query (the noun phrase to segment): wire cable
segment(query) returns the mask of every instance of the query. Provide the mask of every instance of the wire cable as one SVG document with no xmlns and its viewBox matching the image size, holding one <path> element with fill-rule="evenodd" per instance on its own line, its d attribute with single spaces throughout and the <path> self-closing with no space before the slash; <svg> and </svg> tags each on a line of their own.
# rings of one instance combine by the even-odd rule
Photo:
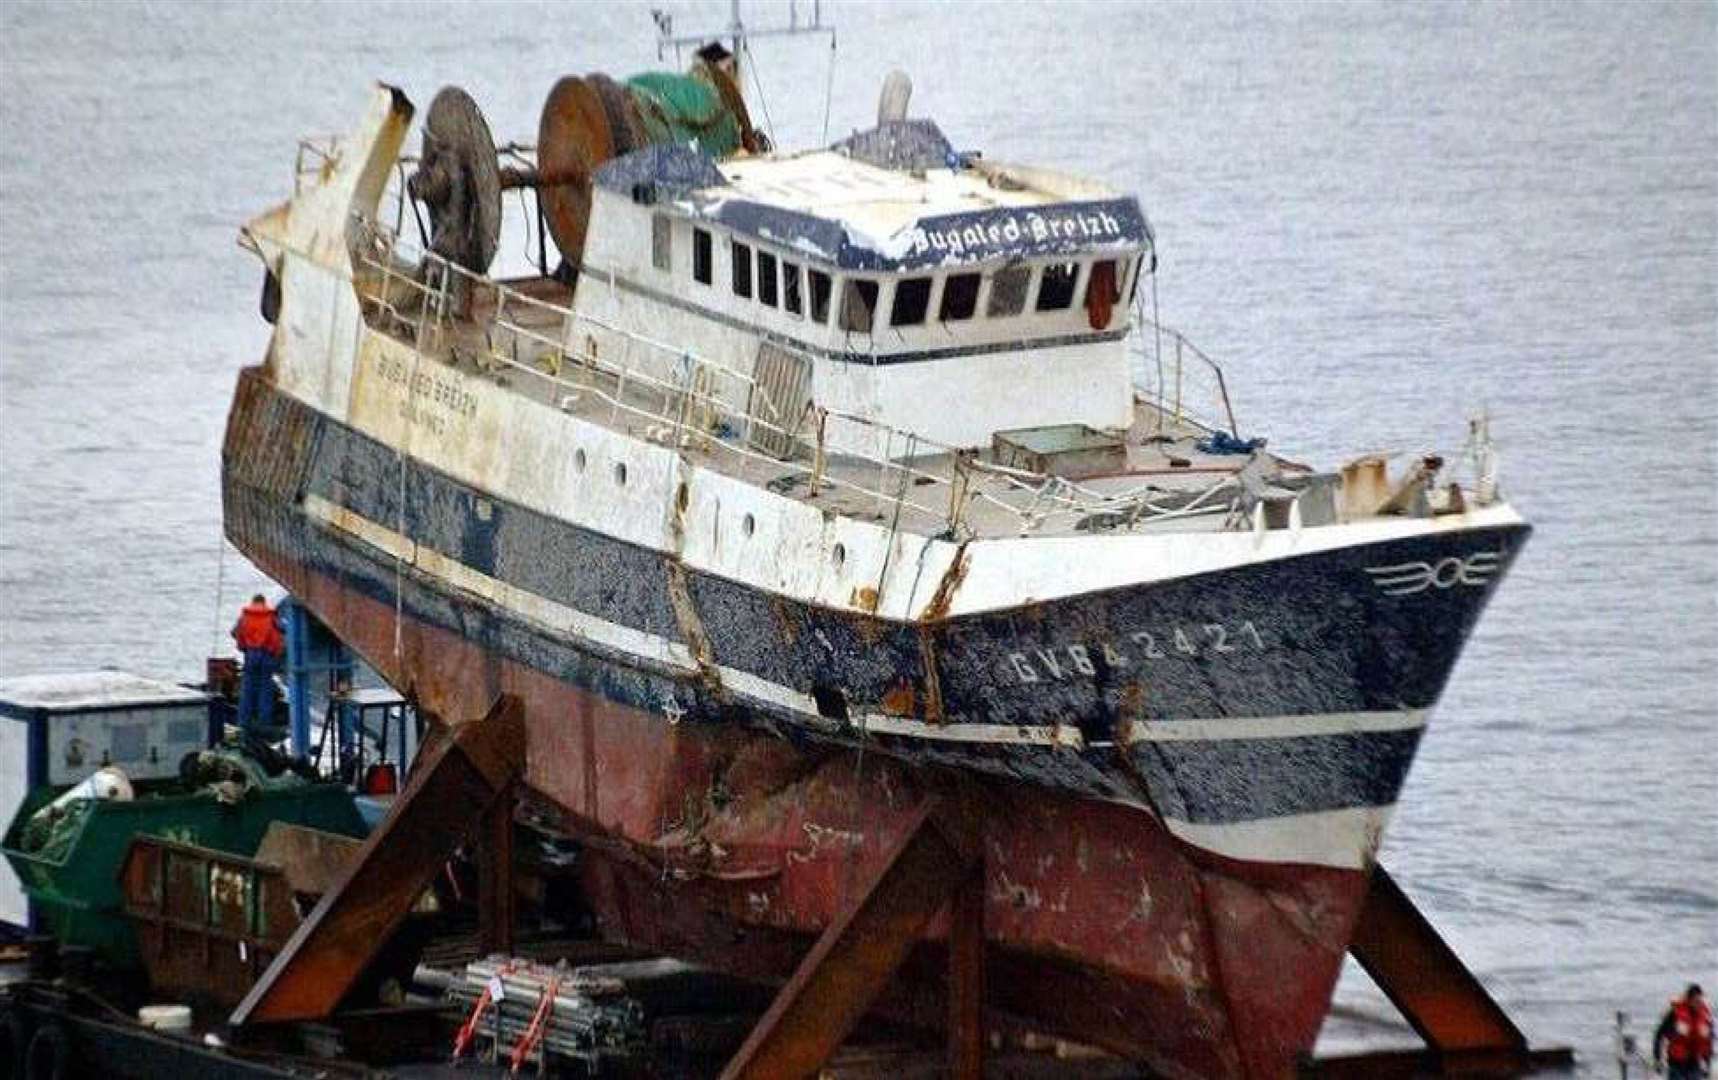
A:
<svg viewBox="0 0 1718 1080">
<path fill-rule="evenodd" d="M 836 34 L 832 29 L 830 34 L 831 48 L 827 67 L 826 88 L 823 117 L 822 134 L 820 141 L 820 146 L 827 146 L 829 138 L 829 129 L 836 55 Z"/>
<path fill-rule="evenodd" d="M 772 147 L 779 145 L 776 132 L 768 107 L 767 100 L 758 71 L 758 66 L 748 41 L 742 38 L 741 47 L 746 59 L 746 66 L 752 78 L 764 116 L 766 126 Z"/>
</svg>

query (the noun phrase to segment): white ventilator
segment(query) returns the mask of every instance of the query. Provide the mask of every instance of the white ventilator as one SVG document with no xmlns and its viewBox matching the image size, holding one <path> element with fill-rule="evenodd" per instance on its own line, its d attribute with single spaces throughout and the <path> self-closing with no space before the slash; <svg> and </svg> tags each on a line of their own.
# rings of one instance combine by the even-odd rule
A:
<svg viewBox="0 0 1718 1080">
<path fill-rule="evenodd" d="M 879 99 L 878 112 L 878 123 L 906 120 L 912 89 L 911 78 L 903 71 L 897 69 L 890 72 L 885 78 Z"/>
</svg>

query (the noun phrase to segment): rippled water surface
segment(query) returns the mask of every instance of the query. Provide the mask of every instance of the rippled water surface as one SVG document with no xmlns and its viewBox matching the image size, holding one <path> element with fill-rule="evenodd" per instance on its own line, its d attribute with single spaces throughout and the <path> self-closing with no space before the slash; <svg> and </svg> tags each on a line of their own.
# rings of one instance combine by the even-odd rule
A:
<svg viewBox="0 0 1718 1080">
<path fill-rule="evenodd" d="M 1718 985 L 1718 210 L 1718 9 L 1711 5 L 868 6 L 825 3 L 839 29 L 830 134 L 868 123 L 883 73 L 901 65 L 915 78 L 914 112 L 935 116 L 958 145 L 1090 172 L 1138 192 L 1160 235 L 1163 316 L 1224 362 L 1245 431 L 1324 465 L 1361 450 L 1458 448 L 1469 413 L 1488 409 L 1505 456 L 1505 488 L 1539 529 L 1469 646 L 1429 733 L 1386 848 L 1386 861 L 1537 1041 L 1573 1043 L 1602 1075 L 1612 1010 L 1646 1020 L 1690 977 Z M 218 545 L 218 445 L 235 371 L 260 357 L 266 330 L 255 314 L 259 267 L 234 245 L 236 225 L 286 195 L 296 136 L 350 126 L 376 77 L 400 84 L 421 104 L 448 81 L 468 87 L 501 137 L 531 138 L 543 94 L 559 74 L 654 67 L 653 29 L 645 6 L 64 5 L 0 4 L 0 674 L 112 664 L 190 678 L 258 574 Z M 764 118 L 788 147 L 822 138 L 829 49 L 769 42 L 756 47 Z M 670 5 L 684 28 L 725 23 L 726 5 Z M 1364 1012 L 1388 1012 L 1362 978 L 1346 977 L 1338 998 Z M 753 22 L 784 20 L 786 5 L 754 3 Z M 1367 1033 L 1344 1019 L 1334 1036 Z"/>
</svg>

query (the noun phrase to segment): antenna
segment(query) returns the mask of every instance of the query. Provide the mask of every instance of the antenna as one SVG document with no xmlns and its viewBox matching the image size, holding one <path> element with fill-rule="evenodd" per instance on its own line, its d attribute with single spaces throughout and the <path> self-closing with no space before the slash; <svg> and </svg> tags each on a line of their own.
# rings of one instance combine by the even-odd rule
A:
<svg viewBox="0 0 1718 1080">
<path fill-rule="evenodd" d="M 674 48 L 677 64 L 681 63 L 681 50 L 686 47 L 700 47 L 725 36 L 729 39 L 730 47 L 737 63 L 746 41 L 757 38 L 828 34 L 833 45 L 836 30 L 833 24 L 823 24 L 821 17 L 821 0 L 812 0 L 810 23 L 800 23 L 797 0 L 789 0 L 789 21 L 787 25 L 758 29 L 747 28 L 742 20 L 740 0 L 731 0 L 729 25 L 725 29 L 682 34 L 675 34 L 673 15 L 657 7 L 650 12 L 658 30 L 657 45 L 659 60 L 664 59 L 668 47 Z"/>
</svg>

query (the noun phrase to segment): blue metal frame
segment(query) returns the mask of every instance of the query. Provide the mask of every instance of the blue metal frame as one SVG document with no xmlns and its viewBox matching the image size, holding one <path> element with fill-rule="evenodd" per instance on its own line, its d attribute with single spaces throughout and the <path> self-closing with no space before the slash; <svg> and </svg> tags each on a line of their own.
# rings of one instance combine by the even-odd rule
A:
<svg viewBox="0 0 1718 1080">
<path fill-rule="evenodd" d="M 312 747 L 312 676 L 320 674 L 332 679 L 343 676 L 348 685 L 354 674 L 354 657 L 350 650 L 323 625 L 309 610 L 289 596 L 279 604 L 277 612 L 282 624 L 286 645 L 286 655 L 283 671 L 288 697 L 291 753 L 298 757 L 308 757 Z"/>
</svg>

